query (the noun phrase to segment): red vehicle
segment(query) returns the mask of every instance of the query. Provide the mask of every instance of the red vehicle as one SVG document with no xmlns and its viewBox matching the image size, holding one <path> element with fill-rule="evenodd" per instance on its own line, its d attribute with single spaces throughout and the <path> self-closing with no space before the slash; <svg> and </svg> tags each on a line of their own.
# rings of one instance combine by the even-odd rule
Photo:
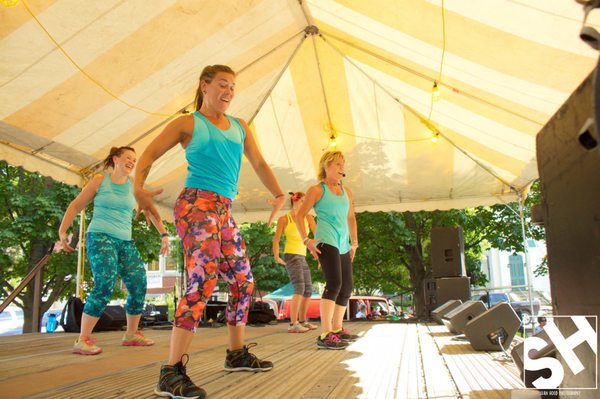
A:
<svg viewBox="0 0 600 399">
<path fill-rule="evenodd" d="M 379 316 L 384 317 L 391 314 L 396 314 L 396 310 L 393 304 L 384 297 L 376 296 L 357 296 L 353 295 L 350 299 L 347 309 L 345 320 L 356 320 L 355 316 L 358 310 L 360 302 L 366 304 L 367 319 L 375 319 Z M 277 316 L 278 320 L 290 319 L 291 297 L 284 297 L 277 300 L 278 304 L 279 312 Z M 320 318 L 320 297 L 312 296 L 307 313 L 307 318 L 312 319 Z"/>
</svg>

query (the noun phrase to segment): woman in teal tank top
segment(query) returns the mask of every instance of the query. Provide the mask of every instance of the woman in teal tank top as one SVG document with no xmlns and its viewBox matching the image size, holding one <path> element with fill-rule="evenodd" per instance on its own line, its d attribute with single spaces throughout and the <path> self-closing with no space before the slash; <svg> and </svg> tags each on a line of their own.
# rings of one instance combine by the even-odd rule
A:
<svg viewBox="0 0 600 399">
<path fill-rule="evenodd" d="M 174 146 L 181 145 L 185 150 L 188 172 L 184 187 L 175 204 L 174 215 L 177 232 L 182 242 L 188 274 L 187 288 L 176 309 L 168 362 L 161 369 L 155 392 L 159 396 L 204 398 L 207 392 L 194 384 L 186 373 L 187 353 L 206 303 L 220 277 L 229 285 L 229 296 L 226 312 L 229 347 L 226 351 L 224 366 L 225 371 L 267 371 L 273 368 L 273 363 L 258 358 L 248 350 L 250 345 L 244 345 L 245 329 L 254 283 L 244 240 L 232 215 L 232 202 L 236 195 L 242 156 L 244 154 L 260 179 L 274 198 L 270 200 L 273 207 L 269 223 L 285 201 L 284 195 L 273 173 L 261 154 L 253 134 L 244 120 L 225 114 L 235 93 L 235 73 L 229 66 L 214 65 L 203 68 L 196 93 L 196 112 L 176 118 L 150 143 L 140 158 L 134 186 L 134 192 L 140 208 L 147 215 L 157 215 L 152 193 L 144 189 L 144 183 L 154 162 Z"/>
<path fill-rule="evenodd" d="M 343 319 L 353 286 L 352 275 L 352 262 L 358 247 L 357 226 L 352 201 L 352 191 L 342 184 L 345 162 L 343 154 L 339 151 L 330 151 L 322 155 L 319 165 L 319 176 L 320 183 L 309 188 L 304 202 L 296 214 L 297 220 L 302 220 L 313 207 L 317 216 L 317 226 L 314 240 L 309 238 L 303 224 L 296 223 L 303 241 L 314 257 L 318 259 L 327 283 L 321 301 L 321 334 L 317 339 L 317 347 L 327 349 L 344 349 L 355 337 L 342 327 Z"/>
<path fill-rule="evenodd" d="M 136 162 L 135 150 L 130 147 L 113 147 L 104 161 L 104 169 L 112 168 L 112 173 L 95 175 L 76 198 L 71 202 L 65 213 L 59 229 L 59 237 L 65 252 L 74 252 L 67 240 L 67 231 L 73 220 L 90 202 L 94 201 L 94 210 L 92 220 L 87 230 L 86 239 L 87 256 L 90 264 L 94 280 L 93 290 L 87 297 L 82 316 L 80 334 L 72 349 L 74 353 L 85 355 L 96 355 L 103 351 L 91 337 L 94 328 L 110 299 L 118 276 L 120 276 L 128 291 L 128 297 L 125 306 L 127 322 L 127 331 L 122 340 L 122 346 L 150 346 L 154 343 L 137 330 L 144 305 L 147 283 L 144 264 L 131 237 L 133 212 L 135 208 L 135 200 L 133 196 L 133 185 L 130 177 Z M 168 234 L 160 218 L 152 221 L 162 237 L 160 254 L 166 254 L 168 250 Z"/>
</svg>

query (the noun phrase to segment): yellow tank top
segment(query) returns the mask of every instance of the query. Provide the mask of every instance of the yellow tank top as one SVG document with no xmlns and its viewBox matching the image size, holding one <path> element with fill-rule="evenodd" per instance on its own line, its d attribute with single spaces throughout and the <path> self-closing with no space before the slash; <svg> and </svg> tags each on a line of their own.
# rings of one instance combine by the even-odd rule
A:
<svg viewBox="0 0 600 399">
<path fill-rule="evenodd" d="M 295 254 L 299 255 L 306 256 L 306 247 L 303 243 L 296 225 L 290 213 L 286 214 L 288 222 L 284 230 L 284 234 L 286 239 L 284 250 L 284 253 L 291 254 Z M 304 220 L 305 230 L 308 235 L 309 232 L 309 225 L 306 217 Z"/>
</svg>

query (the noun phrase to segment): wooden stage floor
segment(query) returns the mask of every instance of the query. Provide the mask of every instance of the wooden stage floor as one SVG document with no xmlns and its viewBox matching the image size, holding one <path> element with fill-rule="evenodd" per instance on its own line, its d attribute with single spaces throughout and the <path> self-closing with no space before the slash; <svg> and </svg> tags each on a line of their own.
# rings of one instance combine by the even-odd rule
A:
<svg viewBox="0 0 600 399">
<path fill-rule="evenodd" d="M 351 322 L 345 327 L 362 337 L 345 350 L 317 350 L 315 342 L 318 330 L 302 334 L 287 334 L 287 324 L 270 325 L 262 327 L 247 327 L 247 342 L 258 342 L 253 352 L 260 357 L 273 361 L 275 366 L 271 372 L 257 373 L 240 372 L 229 373 L 222 370 L 227 342 L 226 327 L 199 329 L 190 349 L 188 373 L 195 383 L 207 390 L 209 398 L 343 398 L 430 398 L 510 399 L 512 390 L 522 388 L 515 365 L 501 352 L 475 352 L 469 343 L 450 334 L 444 326 L 417 323 Z M 158 398 L 153 393 L 160 366 L 167 356 L 170 331 L 145 329 L 145 334 L 157 342 L 153 347 L 120 347 L 121 332 L 109 332 L 94 334 L 104 352 L 97 356 L 79 356 L 71 353 L 71 346 L 77 335 L 64 333 L 48 334 L 30 334 L 0 337 L 0 398 Z"/>
</svg>

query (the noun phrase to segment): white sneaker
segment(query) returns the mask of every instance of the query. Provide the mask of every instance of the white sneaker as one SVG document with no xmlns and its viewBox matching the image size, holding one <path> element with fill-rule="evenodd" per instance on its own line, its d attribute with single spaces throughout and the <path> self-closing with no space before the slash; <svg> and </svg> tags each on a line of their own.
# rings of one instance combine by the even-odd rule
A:
<svg viewBox="0 0 600 399">
<path fill-rule="evenodd" d="M 311 322 L 306 321 L 302 323 L 299 323 L 304 327 L 310 330 L 314 330 L 317 329 L 317 326 L 310 323 Z"/>
<path fill-rule="evenodd" d="M 309 331 L 309 329 L 303 326 L 298 322 L 296 322 L 288 327 L 288 333 L 304 333 L 308 331 Z"/>
</svg>

